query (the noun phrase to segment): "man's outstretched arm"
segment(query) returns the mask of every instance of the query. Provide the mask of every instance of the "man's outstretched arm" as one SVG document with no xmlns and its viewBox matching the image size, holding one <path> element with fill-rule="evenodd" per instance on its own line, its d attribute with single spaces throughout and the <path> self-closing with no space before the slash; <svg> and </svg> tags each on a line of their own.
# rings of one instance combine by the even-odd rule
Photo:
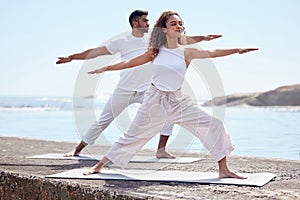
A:
<svg viewBox="0 0 300 200">
<path fill-rule="evenodd" d="M 92 48 L 80 53 L 69 55 L 71 56 L 63 57 L 58 57 L 59 60 L 55 63 L 57 64 L 60 64 L 70 62 L 73 60 L 82 60 L 95 58 L 99 56 L 106 55 L 111 55 L 111 54 L 105 46 L 100 46 L 102 47 Z"/>
<path fill-rule="evenodd" d="M 222 37 L 222 35 L 215 35 L 211 34 L 213 35 L 199 36 L 185 36 L 185 41 L 182 43 L 185 45 L 192 44 L 204 41 L 209 41 Z"/>
</svg>

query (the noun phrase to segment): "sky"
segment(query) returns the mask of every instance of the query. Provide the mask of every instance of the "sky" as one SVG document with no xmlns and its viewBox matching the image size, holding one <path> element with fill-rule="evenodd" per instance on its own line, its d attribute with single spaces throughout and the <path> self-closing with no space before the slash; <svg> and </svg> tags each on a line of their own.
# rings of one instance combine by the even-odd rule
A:
<svg viewBox="0 0 300 200">
<path fill-rule="evenodd" d="M 236 0 L 222 1 L 212 0 L 208 1 L 196 0 L 184 1 L 180 0 L 164 1 L 127 1 L 75 0 L 69 1 L 47 0 L 43 1 L 27 0 L 6 0 L 1 3 L 0 14 L 0 22 L 1 28 L 0 35 L 1 41 L 0 56 L 0 96 L 73 96 L 75 85 L 81 69 L 84 65 L 84 61 L 75 61 L 61 65 L 56 65 L 57 57 L 81 52 L 87 49 L 99 46 L 104 42 L 122 33 L 130 31 L 131 27 L 128 22 L 128 16 L 135 9 L 149 10 L 150 27 L 152 27 L 162 12 L 166 10 L 174 10 L 180 14 L 184 22 L 188 35 L 222 34 L 222 38 L 208 42 L 203 42 L 199 44 L 203 49 L 258 47 L 260 51 L 214 59 L 212 61 L 221 79 L 226 94 L 267 91 L 283 85 L 296 84 L 300 82 L 300 36 L 300 30 L 299 26 L 300 18 L 300 1 L 292 0 L 248 0 L 240 1 Z M 104 94 L 112 91 L 118 82 L 118 73 L 106 71 L 99 87 Z M 201 80 L 195 79 L 192 84 L 200 84 Z"/>
</svg>

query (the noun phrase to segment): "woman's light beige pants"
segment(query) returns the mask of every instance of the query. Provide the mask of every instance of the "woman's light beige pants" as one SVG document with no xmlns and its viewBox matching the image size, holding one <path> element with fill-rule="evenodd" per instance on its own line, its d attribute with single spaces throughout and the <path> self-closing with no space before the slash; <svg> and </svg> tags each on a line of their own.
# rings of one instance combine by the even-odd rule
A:
<svg viewBox="0 0 300 200">
<path fill-rule="evenodd" d="M 229 136 L 226 132 L 222 121 L 214 117 L 205 110 L 192 102 L 189 97 L 186 97 L 181 94 L 181 90 L 174 92 L 164 92 L 151 85 L 150 89 L 146 93 L 143 102 L 127 132 L 115 142 L 106 155 L 106 157 L 118 166 L 124 168 L 136 152 L 138 151 L 165 126 L 172 124 L 177 124 L 185 128 L 198 137 L 217 162 L 232 152 L 234 147 Z"/>
</svg>

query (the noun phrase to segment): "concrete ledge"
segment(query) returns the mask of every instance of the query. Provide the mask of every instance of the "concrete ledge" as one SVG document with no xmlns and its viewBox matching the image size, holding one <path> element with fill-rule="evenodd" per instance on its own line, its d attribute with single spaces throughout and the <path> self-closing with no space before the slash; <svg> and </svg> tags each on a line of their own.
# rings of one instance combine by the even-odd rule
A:
<svg viewBox="0 0 300 200">
<path fill-rule="evenodd" d="M 236 186 L 232 185 L 199 184 L 187 183 L 136 181 L 102 180 L 90 180 L 66 179 L 62 180 L 45 178 L 45 176 L 73 169 L 84 168 L 93 166 L 97 161 L 59 160 L 33 159 L 27 159 L 28 156 L 50 153 L 64 153 L 73 149 L 76 144 L 72 143 L 39 140 L 10 137 L 0 137 L 0 199 L 5 200 L 26 199 L 30 200 L 37 199 L 59 199 L 63 200 L 68 199 L 156 199 L 235 199 L 239 200 L 268 199 L 300 199 L 300 160 L 289 160 L 239 156 L 228 156 L 229 167 L 234 171 L 238 173 L 255 173 L 266 172 L 273 173 L 277 175 L 275 180 L 261 187 Z M 202 160 L 187 164 L 149 163 L 130 163 L 127 169 L 154 169 L 191 171 L 217 172 L 217 165 L 208 154 L 201 155 L 198 153 L 187 153 L 186 156 L 191 157 L 201 157 Z M 82 153 L 86 154 L 89 153 L 94 155 L 105 153 L 109 147 L 105 147 L 101 145 L 91 145 Z M 139 154 L 156 155 L 153 151 L 144 150 Z"/>
<path fill-rule="evenodd" d="M 114 199 L 119 200 L 124 199 L 136 200 L 145 198 L 141 198 L 120 194 L 116 191 L 109 190 L 105 189 L 101 190 L 98 188 L 94 188 L 89 185 L 85 187 L 79 184 L 73 183 L 69 183 L 62 181 L 56 181 L 42 178 L 35 176 L 29 176 L 21 175 L 17 173 L 13 173 L 1 171 L 0 186 L 0 199 L 39 199 L 72 199 L 76 200 L 85 199 Z"/>
</svg>

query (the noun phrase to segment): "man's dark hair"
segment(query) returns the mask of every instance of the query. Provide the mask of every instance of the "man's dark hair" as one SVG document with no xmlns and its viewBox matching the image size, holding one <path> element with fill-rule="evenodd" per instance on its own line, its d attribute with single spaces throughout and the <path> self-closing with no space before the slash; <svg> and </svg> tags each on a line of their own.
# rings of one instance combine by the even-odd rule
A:
<svg viewBox="0 0 300 200">
<path fill-rule="evenodd" d="M 138 18 L 144 15 L 148 15 L 148 11 L 142 10 L 136 10 L 132 12 L 129 17 L 129 22 L 132 28 L 133 28 L 133 21 L 140 19 Z"/>
</svg>

